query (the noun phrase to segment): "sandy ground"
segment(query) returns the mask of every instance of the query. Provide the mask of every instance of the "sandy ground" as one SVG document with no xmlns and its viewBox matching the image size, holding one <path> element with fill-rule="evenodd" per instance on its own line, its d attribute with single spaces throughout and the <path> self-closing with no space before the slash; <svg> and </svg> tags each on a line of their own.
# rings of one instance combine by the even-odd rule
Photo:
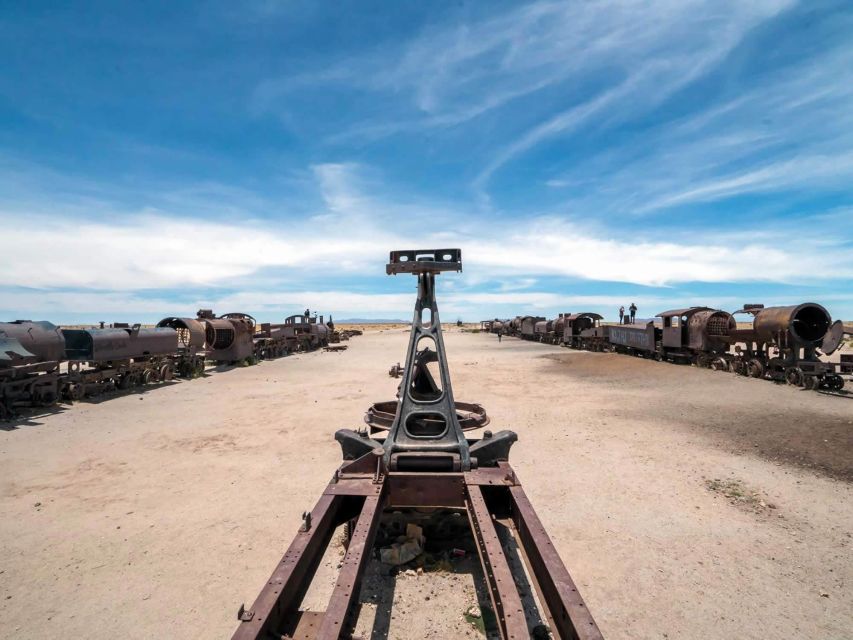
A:
<svg viewBox="0 0 853 640">
<path fill-rule="evenodd" d="M 850 638 L 853 627 L 853 503 L 849 481 L 853 475 L 853 401 L 731 375 L 609 354 L 594 354 L 452 330 L 446 336 L 457 399 L 485 404 L 495 429 L 512 428 L 520 435 L 510 460 L 607 638 Z M 397 382 L 386 371 L 404 355 L 406 331 L 386 329 L 351 339 L 347 352 L 304 354 L 233 371 L 211 371 L 208 377 L 34 417 L 0 432 L 0 638 L 222 638 L 234 632 L 238 604 L 253 600 L 300 524 L 300 513 L 313 505 L 340 460 L 334 429 L 361 426 L 364 409 L 373 401 L 393 398 Z M 470 574 L 400 575 L 394 588 L 371 566 L 361 598 L 380 615 L 394 601 L 394 616 L 383 614 L 381 638 L 478 637 L 461 616 L 476 599 Z"/>
</svg>

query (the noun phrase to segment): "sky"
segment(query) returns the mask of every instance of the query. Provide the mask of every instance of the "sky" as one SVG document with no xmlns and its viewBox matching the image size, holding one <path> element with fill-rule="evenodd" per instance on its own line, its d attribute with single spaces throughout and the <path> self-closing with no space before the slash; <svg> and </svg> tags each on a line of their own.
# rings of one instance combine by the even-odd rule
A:
<svg viewBox="0 0 853 640">
<path fill-rule="evenodd" d="M 444 321 L 590 311 L 614 318 L 620 305 L 638 304 L 640 318 L 680 306 L 703 305 L 734 311 L 746 304 L 822 303 L 834 317 L 853 318 L 853 4 L 846 0 L 646 0 L 393 2 L 290 0 L 174 2 L 0 2 L 0 319 L 44 319 L 59 323 L 109 321 L 154 322 L 165 316 L 193 316 L 198 308 L 247 313 L 272 322 L 308 307 L 337 318 L 410 318 L 414 299 L 414 278 L 384 275 L 389 250 L 461 247 L 464 273 L 439 276 L 438 301 Z"/>
</svg>

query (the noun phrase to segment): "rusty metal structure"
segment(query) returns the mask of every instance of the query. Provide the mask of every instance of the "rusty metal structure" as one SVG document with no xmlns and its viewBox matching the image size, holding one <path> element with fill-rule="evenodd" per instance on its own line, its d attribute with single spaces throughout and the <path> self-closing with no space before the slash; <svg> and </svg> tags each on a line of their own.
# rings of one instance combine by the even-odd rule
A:
<svg viewBox="0 0 853 640">
<path fill-rule="evenodd" d="M 818 353 L 830 355 L 837 350 L 843 339 L 844 329 L 840 321 L 832 322 L 831 317 L 825 308 L 815 303 L 804 303 L 799 305 L 766 308 L 759 304 L 748 305 L 734 314 L 744 313 L 753 315 L 753 327 L 749 329 L 736 329 L 727 336 L 728 341 L 736 345 L 732 368 L 737 373 L 758 378 L 765 377 L 808 389 L 825 388 L 839 392 L 844 387 L 844 379 L 835 371 L 835 364 L 819 360 Z"/>
<path fill-rule="evenodd" d="M 207 349 L 206 358 L 216 363 L 223 364 L 236 364 L 251 365 L 256 363 L 254 337 L 256 321 L 251 316 L 241 313 L 231 313 L 218 317 L 209 309 L 200 309 L 197 314 L 198 321 L 204 326 Z"/>
<path fill-rule="evenodd" d="M 636 324 L 602 324 L 603 316 L 589 312 L 561 315 L 548 322 L 533 316 L 518 316 L 508 323 L 509 329 L 505 334 L 550 343 L 554 334 L 560 336 L 559 343 L 568 347 L 593 351 L 611 351 L 676 363 L 693 364 L 700 367 L 778 381 L 801 387 L 839 392 L 845 385 L 844 375 L 853 374 L 850 363 L 853 357 L 842 353 L 838 365 L 821 358 L 833 354 L 843 342 L 844 335 L 850 332 L 839 319 L 833 322 L 825 308 L 815 303 L 804 303 L 799 305 L 767 308 L 759 304 L 746 305 L 734 314 L 704 306 L 697 306 L 660 312 L 654 319 Z M 752 314 L 752 328 L 739 329 L 734 315 L 741 313 Z"/>
<path fill-rule="evenodd" d="M 13 415 L 18 406 L 44 406 L 52 404 L 60 397 L 61 388 L 60 363 L 65 359 L 65 343 L 61 330 L 50 322 L 19 320 L 8 323 L 0 323 L 0 419 L 6 419 Z"/>
<path fill-rule="evenodd" d="M 116 322 L 111 328 L 95 329 L 62 329 L 65 345 L 65 358 L 67 362 L 67 374 L 62 393 L 65 398 L 72 401 L 79 400 L 86 396 L 107 392 L 115 388 L 126 389 L 146 384 L 171 380 L 174 374 L 173 355 L 177 350 L 177 334 L 174 330 L 166 328 L 143 329 L 138 323 L 132 326 Z"/>
<path fill-rule="evenodd" d="M 205 369 L 206 349 L 206 329 L 202 321 L 193 318 L 169 317 L 162 320 L 155 325 L 159 328 L 170 328 L 176 332 L 178 345 L 175 359 L 176 373 L 183 378 L 194 378 L 202 375 Z"/>
<path fill-rule="evenodd" d="M 328 327 L 323 321 L 323 316 L 312 316 L 307 308 L 304 314 L 297 314 L 287 317 L 283 325 L 279 325 L 292 346 L 292 351 L 308 351 L 327 346 L 330 341 L 331 332 Z M 347 333 L 347 338 L 354 334 L 350 332 L 340 332 Z"/>
<path fill-rule="evenodd" d="M 464 517 L 467 532 L 474 538 L 491 604 L 496 615 L 495 630 L 502 639 L 532 638 L 519 591 L 510 556 L 521 557 L 538 595 L 537 616 L 546 623 L 554 637 L 593 640 L 603 637 L 509 464 L 509 450 L 518 437 L 513 431 L 487 432 L 479 439 L 466 439 L 457 411 L 460 405 L 454 400 L 435 295 L 435 277 L 444 271 L 461 271 L 461 251 L 455 248 L 432 251 L 392 251 L 386 274 L 414 274 L 418 279 L 418 292 L 401 386 L 384 439 L 364 431 L 340 430 L 334 436 L 341 446 L 344 460 L 314 508 L 304 514 L 302 527 L 251 607 L 240 607 L 234 640 L 273 638 L 309 638 L 321 640 L 351 637 L 362 576 L 385 518 L 413 517 L 424 510 L 445 510 Z M 299 607 L 326 547 L 338 528 L 347 530 L 348 543 L 328 606 L 320 612 Z M 504 542 L 511 531 L 520 548 L 511 548 Z M 388 405 L 385 420 L 392 414 Z"/>
<path fill-rule="evenodd" d="M 278 357 L 294 351 L 314 349 L 328 345 L 330 335 L 335 331 L 344 339 L 361 334 L 360 330 L 334 331 L 334 323 L 323 323 L 323 318 L 298 316 L 300 323 L 258 324 L 252 316 L 242 313 L 231 313 L 218 317 L 209 310 L 200 310 L 196 318 L 174 316 L 162 319 L 154 328 L 144 328 L 138 324 L 115 323 L 109 326 L 102 321 L 99 328 L 62 328 L 45 321 L 18 320 L 0 324 L 0 420 L 12 419 L 23 407 L 46 407 L 60 401 L 70 402 L 119 389 L 126 390 L 150 384 L 170 381 L 174 375 L 184 378 L 193 378 L 204 374 L 206 361 L 229 364 L 253 364 L 260 360 Z"/>
<path fill-rule="evenodd" d="M 603 317 L 599 314 L 592 312 L 581 312 L 583 313 L 566 314 L 562 318 L 562 331 L 559 335 L 560 341 L 564 345 L 575 348 L 585 348 L 591 334 L 587 333 L 587 338 L 583 338 L 583 333 L 598 328 Z"/>
<path fill-rule="evenodd" d="M 523 339 L 530 340 L 538 340 L 536 329 L 536 324 L 547 320 L 545 317 L 539 316 L 525 316 L 521 318 L 519 325 L 519 331 L 518 335 Z"/>
</svg>

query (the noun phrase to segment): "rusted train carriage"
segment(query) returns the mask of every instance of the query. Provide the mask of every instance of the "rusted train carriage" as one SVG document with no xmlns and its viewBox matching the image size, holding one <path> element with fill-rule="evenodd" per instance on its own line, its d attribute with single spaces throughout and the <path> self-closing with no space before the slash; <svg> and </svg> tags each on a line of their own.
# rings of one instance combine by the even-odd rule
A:
<svg viewBox="0 0 853 640">
<path fill-rule="evenodd" d="M 537 340 L 535 329 L 536 323 L 546 320 L 546 318 L 539 316 L 522 316 L 519 326 L 519 335 L 522 339 L 529 340 Z"/>
</svg>

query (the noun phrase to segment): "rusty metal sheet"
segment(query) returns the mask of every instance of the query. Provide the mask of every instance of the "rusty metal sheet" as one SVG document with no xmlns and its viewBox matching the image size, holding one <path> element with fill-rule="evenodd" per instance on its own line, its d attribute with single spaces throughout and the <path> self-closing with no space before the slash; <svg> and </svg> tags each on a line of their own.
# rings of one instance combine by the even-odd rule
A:
<svg viewBox="0 0 853 640">
<path fill-rule="evenodd" d="M 85 362 L 100 362 L 169 355 L 176 353 L 178 344 L 176 331 L 171 328 L 161 328 L 145 329 L 138 324 L 130 328 L 80 329 L 62 329 L 65 341 L 66 359 Z"/>
<path fill-rule="evenodd" d="M 826 355 L 830 355 L 836 351 L 840 345 L 844 337 L 844 327 L 842 321 L 836 320 L 831 326 L 823 340 L 821 346 L 821 351 Z"/>
<path fill-rule="evenodd" d="M 656 317 L 667 318 L 665 317 L 686 316 L 699 311 L 705 311 L 712 310 L 710 307 L 698 306 L 686 308 L 664 311 L 656 314 Z"/>
<path fill-rule="evenodd" d="M 477 547 L 501 635 L 504 640 L 519 640 L 530 637 L 529 631 L 519 593 L 503 548 L 492 521 L 490 513 L 479 486 L 473 485 L 468 487 L 468 514 L 473 534 L 477 543 Z"/>
<path fill-rule="evenodd" d="M 514 486 L 509 489 L 513 506 L 513 518 L 523 551 L 532 571 L 540 597 L 547 610 L 547 615 L 552 628 L 557 630 L 560 638 L 575 638 L 579 640 L 599 640 L 603 637 L 577 588 L 521 486 Z"/>
<path fill-rule="evenodd" d="M 365 479 L 354 480 L 346 479 L 341 479 L 336 482 L 328 485 L 324 492 L 327 495 L 369 496 L 373 496 L 381 494 L 382 488 L 382 484 L 377 484 L 372 481 L 372 477 Z"/>
<path fill-rule="evenodd" d="M 500 467 L 484 467 L 482 468 L 472 469 L 471 471 L 464 474 L 466 485 L 512 486 L 517 483 L 513 472 Z"/>
<path fill-rule="evenodd" d="M 465 504 L 465 484 L 463 475 L 459 473 L 392 473 L 388 475 L 388 501 L 390 507 L 418 506 L 423 507 L 453 507 L 462 508 Z"/>
</svg>

